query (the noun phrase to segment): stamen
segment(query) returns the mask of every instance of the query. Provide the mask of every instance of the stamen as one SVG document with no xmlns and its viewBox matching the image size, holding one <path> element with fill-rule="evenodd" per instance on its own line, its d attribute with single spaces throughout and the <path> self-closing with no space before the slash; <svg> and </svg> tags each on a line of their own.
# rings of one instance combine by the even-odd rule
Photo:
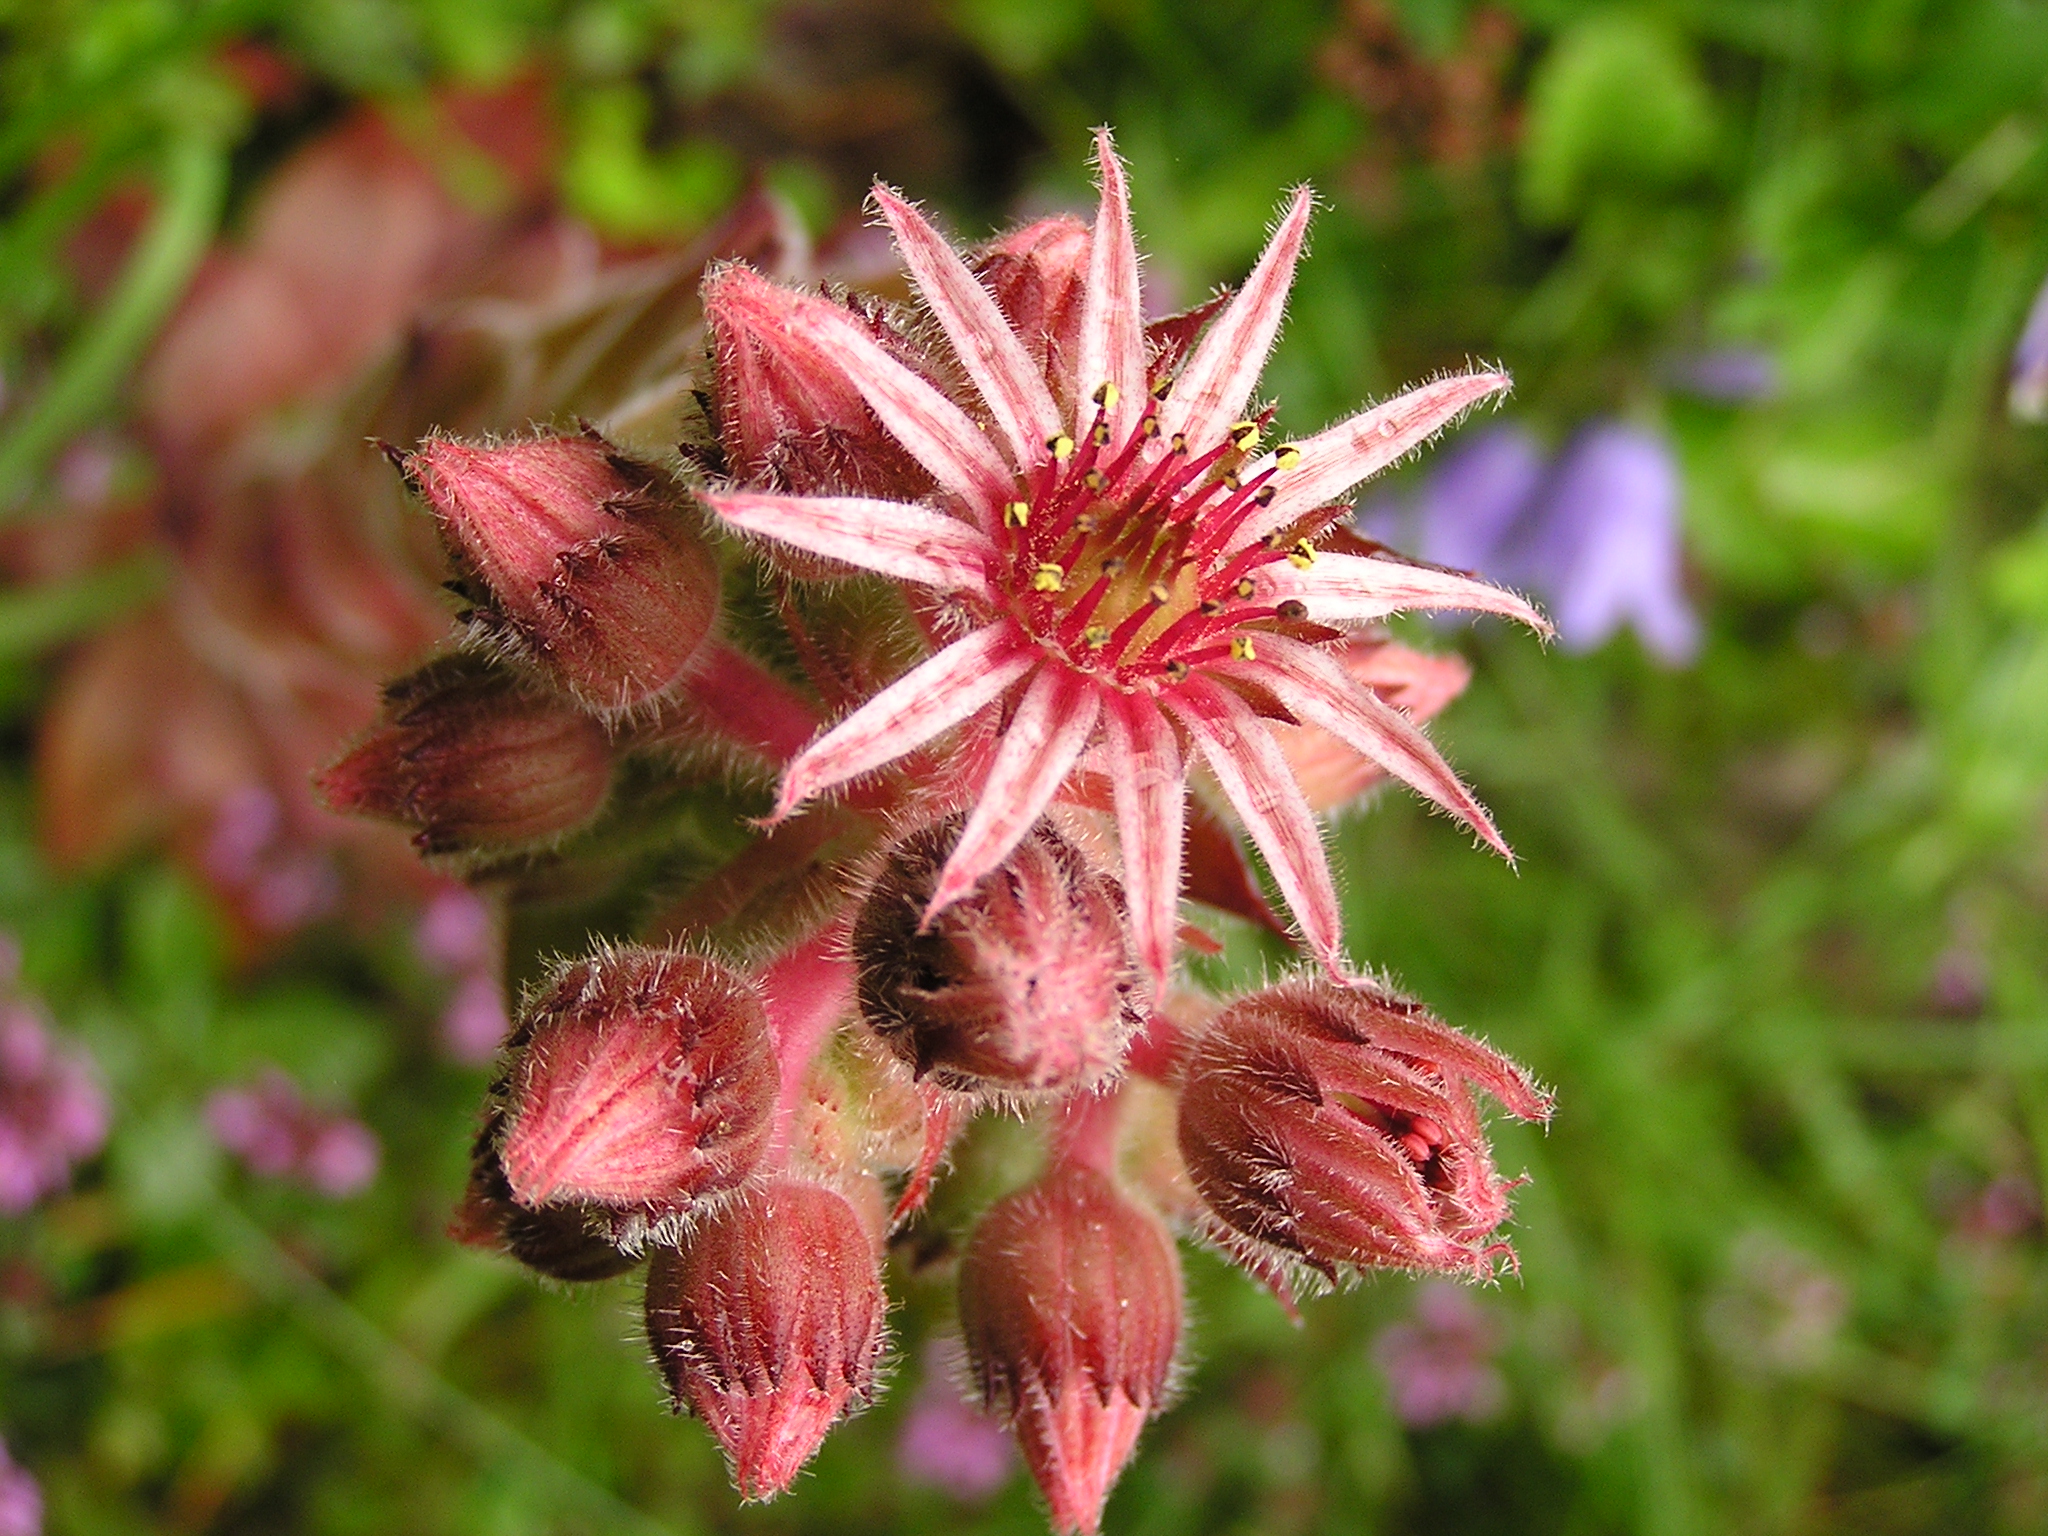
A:
<svg viewBox="0 0 2048 1536">
<path fill-rule="evenodd" d="M 1076 445 L 1074 439 L 1061 432 L 1047 439 L 1046 445 L 1054 460 L 1064 462 L 1073 456 Z"/>
<path fill-rule="evenodd" d="M 1055 563 L 1047 562 L 1038 565 L 1033 575 L 1031 584 L 1034 591 L 1042 593 L 1058 593 L 1063 591 L 1066 572 L 1061 566 Z"/>
<path fill-rule="evenodd" d="M 1190 674 L 1190 669 L 1187 663 L 1178 659 L 1169 659 L 1164 665 L 1163 672 L 1170 681 L 1176 684 L 1186 681 Z"/>
<path fill-rule="evenodd" d="M 1105 411 L 1113 410 L 1120 401 L 1120 391 L 1114 383 L 1105 381 L 1093 392 L 1091 400 Z"/>
<path fill-rule="evenodd" d="M 1261 431 L 1259 424 L 1251 420 L 1241 420 L 1229 427 L 1228 438 L 1232 446 L 1242 453 L 1249 453 L 1260 439 Z"/>
<path fill-rule="evenodd" d="M 1293 444 L 1283 444 L 1274 450 L 1274 467 L 1282 472 L 1287 472 L 1296 468 L 1300 464 L 1302 456 L 1300 448 Z"/>
<path fill-rule="evenodd" d="M 1276 609 L 1276 616 L 1284 621 L 1295 622 L 1305 621 L 1309 615 L 1306 603 L 1298 599 L 1288 599 L 1281 602 Z"/>
<path fill-rule="evenodd" d="M 1110 632 L 1107 627 L 1099 624 L 1091 624 L 1082 631 L 1083 642 L 1092 650 L 1102 650 L 1110 641 Z"/>
<path fill-rule="evenodd" d="M 1030 503 L 1021 500 L 1006 503 L 1003 510 L 1005 528 L 1020 529 L 1027 527 L 1030 519 Z"/>
<path fill-rule="evenodd" d="M 1303 538 L 1296 541 L 1287 555 L 1288 562 L 1301 569 L 1308 569 L 1315 563 L 1316 552 L 1310 540 Z"/>
<path fill-rule="evenodd" d="M 1239 635 L 1232 638 L 1230 642 L 1230 653 L 1233 659 L 1243 661 L 1255 660 L 1257 655 L 1252 637 Z"/>
</svg>

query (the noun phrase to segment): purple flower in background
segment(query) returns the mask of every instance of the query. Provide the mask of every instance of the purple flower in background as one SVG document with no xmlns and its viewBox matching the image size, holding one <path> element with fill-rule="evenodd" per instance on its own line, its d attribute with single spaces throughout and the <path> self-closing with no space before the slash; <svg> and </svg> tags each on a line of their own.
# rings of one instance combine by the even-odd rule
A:
<svg viewBox="0 0 2048 1536">
<path fill-rule="evenodd" d="M 907 1482 L 940 1488 L 960 1502 L 979 1503 L 993 1496 L 1012 1475 L 1015 1462 L 1010 1438 L 999 1424 L 966 1402 L 956 1383 L 963 1369 L 964 1352 L 957 1340 L 935 1339 L 925 1351 L 923 1377 L 918 1396 L 903 1421 L 896 1444 L 899 1473 Z"/>
<path fill-rule="evenodd" d="M 31 1475 L 12 1461 L 4 1443 L 0 1441 L 0 1536 L 43 1536 L 43 1501 L 39 1487 Z"/>
<path fill-rule="evenodd" d="M 1424 560 L 1456 569 L 1485 572 L 1495 580 L 1515 584 L 1524 577 L 1512 567 L 1512 541 L 1518 525 L 1543 483 L 1545 456 L 1532 431 L 1513 423 L 1494 426 L 1458 444 L 1423 485 L 1417 500 L 1416 553 Z"/>
<path fill-rule="evenodd" d="M 490 1061 L 502 1044 L 510 1027 L 499 970 L 498 920 L 491 905 L 469 888 L 452 884 L 437 892 L 422 912 L 414 933 L 415 948 L 428 967 L 458 980 L 441 1017 L 442 1042 L 451 1057 L 468 1065 Z"/>
<path fill-rule="evenodd" d="M 217 1141 L 259 1177 L 294 1179 L 333 1199 L 358 1193 L 376 1177 L 381 1152 L 374 1132 L 353 1117 L 312 1107 L 289 1078 L 274 1069 L 267 1072 L 254 1087 L 217 1090 L 207 1101 L 206 1118 Z"/>
<path fill-rule="evenodd" d="M 220 798 L 201 858 L 205 870 L 226 891 L 236 896 L 247 918 L 265 932 L 284 933 L 301 928 L 332 911 L 339 901 L 340 880 L 331 860 L 324 853 L 291 847 L 283 806 L 276 794 L 262 784 L 246 783 L 231 790 Z"/>
<path fill-rule="evenodd" d="M 1684 594 L 1679 511 L 1681 475 L 1671 446 L 1659 433 L 1610 419 L 1585 427 L 1548 465 L 1534 434 L 1517 424 L 1500 425 L 1474 435 L 1449 454 L 1406 504 L 1385 497 L 1360 510 L 1361 530 L 1432 563 L 1479 574 L 1504 585 L 1533 589 L 1549 606 L 1567 650 L 1593 650 L 1627 624 L 1657 659 L 1674 667 L 1690 662 L 1699 648 L 1699 623 Z"/>
<path fill-rule="evenodd" d="M 2034 300 L 2012 358 L 2008 398 L 2009 413 L 2016 419 L 2028 422 L 2048 421 L 2048 283 L 2044 283 Z"/>
<path fill-rule="evenodd" d="M 1408 1426 L 1421 1429 L 1456 1419 L 1479 1423 L 1496 1416 L 1506 1404 L 1506 1384 L 1492 1362 L 1502 1340 L 1498 1324 L 1464 1287 L 1438 1280 L 1419 1287 L 1410 1320 L 1383 1328 L 1373 1343 L 1373 1359 L 1387 1381 L 1394 1413 Z"/>
<path fill-rule="evenodd" d="M 1518 556 L 1530 582 L 1547 595 L 1562 643 L 1570 651 L 1594 650 L 1627 623 L 1658 659 L 1675 666 L 1691 662 L 1699 646 L 1699 626 L 1683 592 L 1679 513 L 1681 475 L 1670 445 L 1662 435 L 1618 421 L 1604 421 L 1583 429 L 1564 449 L 1522 527 Z"/>
<path fill-rule="evenodd" d="M 1778 394 L 1782 382 L 1776 358 L 1759 347 L 1726 346 L 1680 355 L 1667 362 L 1666 375 L 1673 387 L 1706 400 L 1733 405 L 1770 399 Z"/>
<path fill-rule="evenodd" d="M 73 1165 L 99 1152 L 109 1131 L 109 1109 L 90 1060 L 80 1051 L 64 1048 L 55 1040 L 38 1008 L 23 999 L 0 1000 L 0 1213 L 17 1214 L 69 1184 Z"/>
</svg>

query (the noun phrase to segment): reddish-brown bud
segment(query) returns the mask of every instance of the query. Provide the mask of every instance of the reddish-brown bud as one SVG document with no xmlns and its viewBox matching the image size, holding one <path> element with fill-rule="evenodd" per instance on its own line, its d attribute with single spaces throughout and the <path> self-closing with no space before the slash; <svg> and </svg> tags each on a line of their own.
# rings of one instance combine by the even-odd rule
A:
<svg viewBox="0 0 2048 1536">
<path fill-rule="evenodd" d="M 1085 1088 L 1115 1071 L 1137 1019 L 1133 1009 L 1133 977 L 1120 891 L 1111 879 L 1090 867 L 1075 847 L 1042 821 L 972 893 L 922 926 L 939 874 L 960 835 L 958 818 L 912 832 L 890 848 L 854 925 L 853 940 L 860 1010 L 871 1027 L 919 1074 L 957 1090 L 1034 1091 Z"/>
<path fill-rule="evenodd" d="M 598 1226 L 601 1214 L 579 1206 L 557 1205 L 534 1210 L 516 1202 L 499 1157 L 498 1146 L 502 1133 L 503 1113 L 501 1109 L 492 1111 L 473 1148 L 470 1180 L 452 1226 L 452 1236 L 470 1246 L 500 1250 L 543 1275 L 567 1282 L 592 1282 L 623 1274 L 638 1263 L 641 1255 L 620 1250 Z"/>
<path fill-rule="evenodd" d="M 1178 1256 L 1162 1222 L 1121 1195 L 1104 1174 L 1078 1162 L 1062 1162 L 1036 1184 L 995 1204 L 977 1225 L 962 1262 L 959 1280 L 960 1318 L 975 1382 L 988 1408 L 1008 1420 L 1061 1533 L 1098 1530 L 1105 1497 L 1134 1449 L 1139 1432 L 1166 1397 L 1180 1333 L 1182 1306 Z"/>
<path fill-rule="evenodd" d="M 1332 1280 L 1372 1267 L 1488 1274 L 1497 1258 L 1512 1256 L 1507 1244 L 1488 1240 L 1508 1214 L 1508 1183 L 1498 1175 L 1468 1084 L 1480 1086 L 1521 1119 L 1546 1120 L 1552 1105 L 1520 1068 L 1499 1053 L 1438 1021 L 1418 1005 L 1370 986 L 1318 978 L 1294 980 L 1239 999 L 1226 1009 L 1195 1047 L 1182 1083 L 1178 1138 L 1188 1172 L 1229 1243 L 1258 1268 L 1300 1263 Z"/>
<path fill-rule="evenodd" d="M 443 659 L 386 688 L 383 715 L 344 757 L 322 772 L 316 781 L 328 804 L 337 811 L 391 819 L 416 828 L 415 844 L 428 853 L 511 850 L 545 844 L 592 821 L 608 794 L 614 754 L 601 724 L 479 657 L 463 654 Z"/>
<path fill-rule="evenodd" d="M 632 1242 L 647 1224 L 683 1213 L 706 1198 L 733 1188 L 753 1173 L 767 1142 L 780 1075 L 762 1002 L 747 982 L 714 961 L 672 950 L 634 946 L 607 950 L 565 965 L 526 1002 L 516 1035 L 517 1051 L 506 1082 L 506 1123 L 499 1156 L 513 1197 L 528 1208 L 564 1204 L 595 1206 L 616 1214 L 615 1237 Z"/>
<path fill-rule="evenodd" d="M 983 247 L 976 262 L 977 272 L 1016 332 L 1045 371 L 1048 385 L 1057 397 L 1071 391 L 1071 376 L 1078 353 L 1084 284 L 1092 241 L 1089 227 L 1071 214 L 1060 214 L 1028 223 Z M 1074 402 L 1062 401 L 1071 413 Z"/>
<path fill-rule="evenodd" d="M 795 309 L 831 302 L 770 282 L 749 267 L 734 265 L 714 271 L 703 283 L 702 297 L 715 365 L 713 403 L 728 475 L 737 482 L 800 494 L 856 494 L 909 500 L 929 490 L 932 479 L 881 424 L 839 363 L 787 323 Z M 878 329 L 876 338 L 894 349 L 895 338 Z"/>
<path fill-rule="evenodd" d="M 708 548 L 690 527 L 677 495 L 657 471 L 626 457 L 595 435 L 548 435 L 485 446 L 432 436 L 402 460 L 405 474 L 431 508 L 455 555 L 485 590 L 474 620 L 487 635 L 508 645 L 584 706 L 598 712 L 630 711 L 672 689 L 710 632 L 718 604 L 718 574 Z"/>
<path fill-rule="evenodd" d="M 707 1424 L 725 1452 L 737 1488 L 746 1499 L 768 1499 L 785 1490 L 841 1416 L 870 1396 L 883 1339 L 884 1300 L 877 1243 L 849 1200 L 835 1189 L 784 1175 L 750 1188 L 689 1227 L 677 1248 L 655 1250 L 646 1285 L 647 1332 L 675 1412 L 692 1411 Z"/>
</svg>

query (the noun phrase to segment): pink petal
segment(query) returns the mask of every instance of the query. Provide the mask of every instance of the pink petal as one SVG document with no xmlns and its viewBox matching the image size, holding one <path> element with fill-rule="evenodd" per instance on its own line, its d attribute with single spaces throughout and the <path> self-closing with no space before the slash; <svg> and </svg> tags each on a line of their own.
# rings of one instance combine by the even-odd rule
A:
<svg viewBox="0 0 2048 1536">
<path fill-rule="evenodd" d="M 1100 202 L 1092 238 L 1086 291 L 1083 306 L 1074 392 L 1078 432 L 1093 420 L 1093 395 L 1104 382 L 1112 384 L 1119 393 L 1118 403 L 1107 415 L 1112 434 L 1120 440 L 1132 421 L 1147 387 L 1137 259 L 1124 172 L 1107 129 L 1097 129 L 1096 146 L 1101 182 Z"/>
<path fill-rule="evenodd" d="M 1302 457 L 1298 467 L 1277 477 L 1275 498 L 1262 514 L 1247 521 L 1234 538 L 1235 547 L 1243 546 L 1335 500 L 1431 438 L 1478 401 L 1511 388 L 1511 379 L 1505 373 L 1485 371 L 1450 375 L 1420 386 L 1333 426 L 1297 445 Z"/>
<path fill-rule="evenodd" d="M 892 229 L 898 247 L 918 287 L 1008 443 L 1012 462 L 1022 468 L 1044 458 L 1046 440 L 1060 430 L 1058 411 L 1043 376 L 989 293 L 954 249 L 918 210 L 879 184 L 873 193 Z"/>
<path fill-rule="evenodd" d="M 947 490 L 988 515 L 1014 492 L 1013 476 L 982 429 L 932 385 L 889 355 L 851 315 L 823 301 L 802 304 L 789 317 L 792 329 L 827 352 L 896 439 Z"/>
<path fill-rule="evenodd" d="M 1305 603 L 1311 621 L 1336 625 L 1368 622 L 1411 609 L 1451 609 L 1490 612 L 1517 619 L 1547 638 L 1554 630 L 1539 610 L 1513 592 L 1476 578 L 1388 557 L 1319 552 L 1305 569 L 1289 561 L 1277 561 L 1252 573 L 1259 600 L 1276 603 L 1292 599 Z"/>
<path fill-rule="evenodd" d="M 706 494 L 705 499 L 719 516 L 736 527 L 881 574 L 942 589 L 963 590 L 991 597 L 987 573 L 999 554 L 986 534 L 957 519 L 916 505 L 866 498 L 742 494 Z"/>
<path fill-rule="evenodd" d="M 1227 428 L 1241 416 L 1264 367 L 1281 322 L 1313 204 L 1312 192 L 1302 187 L 1296 193 L 1257 266 L 1226 310 L 1211 324 L 1160 411 L 1162 440 L 1182 431 L 1198 452 L 1220 439 Z"/>
<path fill-rule="evenodd" d="M 1330 732 L 1471 826 L 1504 857 L 1513 858 L 1483 806 L 1457 776 L 1414 721 L 1360 685 L 1328 654 L 1284 636 L 1269 634 L 1257 638 L 1258 660 L 1220 664 L 1215 670 L 1261 684 L 1304 723 Z"/>
<path fill-rule="evenodd" d="M 1029 670 L 1036 656 L 1008 622 L 983 627 L 931 657 L 879 693 L 797 757 L 784 775 L 773 819 L 779 820 L 820 791 L 887 764 L 975 713 L 1003 693 Z"/>
<path fill-rule="evenodd" d="M 1155 996 L 1163 995 L 1169 981 L 1176 945 L 1185 817 L 1185 774 L 1173 731 L 1153 700 L 1141 695 L 1111 695 L 1104 710 L 1105 739 L 1124 868 L 1124 887 L 1139 959 L 1151 976 Z"/>
<path fill-rule="evenodd" d="M 1025 693 L 1003 735 L 984 788 L 940 877 L 925 916 L 926 922 L 972 890 L 977 883 L 1007 857 L 1063 785 L 1087 743 L 1099 712 L 1100 696 L 1096 685 L 1070 668 L 1054 661 L 1041 668 Z"/>
<path fill-rule="evenodd" d="M 760 967 L 756 977 L 775 1044 L 780 1083 L 771 1139 L 774 1151 L 787 1147 L 811 1061 L 852 1000 L 853 976 L 844 926 L 832 926 L 801 940 Z"/>
<path fill-rule="evenodd" d="M 1278 745 L 1264 723 L 1239 696 L 1197 675 L 1164 696 L 1163 703 L 1187 727 L 1224 793 L 1260 849 L 1311 947 L 1332 973 L 1343 974 L 1340 912 L 1320 831 Z"/>
</svg>

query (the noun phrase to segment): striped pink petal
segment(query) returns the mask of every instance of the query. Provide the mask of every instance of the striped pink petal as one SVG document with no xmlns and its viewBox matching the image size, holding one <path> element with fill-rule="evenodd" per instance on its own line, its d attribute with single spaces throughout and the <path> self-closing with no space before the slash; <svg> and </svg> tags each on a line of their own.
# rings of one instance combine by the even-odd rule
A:
<svg viewBox="0 0 2048 1536">
<path fill-rule="evenodd" d="M 976 884 L 1006 858 L 1059 791 L 1084 750 L 1100 709 L 1098 687 L 1070 668 L 1053 662 L 1042 667 L 1026 690 L 1000 742 L 984 788 L 939 879 L 924 917 L 927 921 L 973 890 Z"/>
<path fill-rule="evenodd" d="M 1542 613 L 1517 594 L 1477 578 L 1388 557 L 1318 552 L 1306 567 L 1282 560 L 1258 569 L 1252 576 L 1259 599 L 1275 603 L 1297 599 L 1306 605 L 1309 618 L 1317 623 L 1340 625 L 1368 622 L 1407 610 L 1459 610 L 1497 613 L 1520 621 L 1547 638 L 1554 630 Z"/>
<path fill-rule="evenodd" d="M 1279 328 L 1314 202 L 1311 191 L 1298 189 L 1269 244 L 1241 291 L 1211 324 L 1160 410 L 1162 441 L 1180 431 L 1198 452 L 1221 438 L 1228 427 L 1242 415 L 1263 370 Z"/>
<path fill-rule="evenodd" d="M 982 429 L 939 390 L 889 355 L 852 316 L 830 303 L 816 301 L 798 306 L 789 317 L 791 328 L 823 350 L 860 393 L 893 436 L 946 489 L 989 518 L 1014 488 L 1012 473 Z"/>
<path fill-rule="evenodd" d="M 1475 829 L 1490 846 L 1512 861 L 1512 856 L 1484 807 L 1456 775 L 1416 723 L 1360 685 L 1327 653 L 1281 635 L 1265 634 L 1257 639 L 1257 660 L 1219 664 L 1215 670 L 1263 685 L 1303 723 L 1323 728 Z"/>
<path fill-rule="evenodd" d="M 1107 128 L 1096 130 L 1096 151 L 1101 183 L 1099 208 L 1093 231 L 1080 330 L 1075 387 L 1077 434 L 1093 420 L 1093 395 L 1104 382 L 1114 386 L 1120 398 L 1107 417 L 1113 436 L 1120 440 L 1132 422 L 1147 388 L 1138 265 L 1125 176 Z"/>
<path fill-rule="evenodd" d="M 962 590 L 991 597 L 988 574 L 999 554 L 983 532 L 953 517 L 912 504 L 854 497 L 814 497 L 736 493 L 706 495 L 704 499 L 723 520 L 737 528 L 872 571 L 944 590 Z"/>
<path fill-rule="evenodd" d="M 1162 995 L 1168 983 L 1177 942 L 1185 811 L 1185 775 L 1174 733 L 1155 702 L 1144 694 L 1112 694 L 1104 703 L 1105 745 L 1123 860 L 1125 893 L 1139 960 L 1152 979 L 1155 996 Z"/>
<path fill-rule="evenodd" d="M 1261 515 L 1246 521 L 1233 542 L 1239 548 L 1276 529 L 1287 527 L 1308 513 L 1335 500 L 1430 439 L 1477 402 L 1511 388 L 1511 379 L 1503 372 L 1481 371 L 1446 376 L 1418 387 L 1333 426 L 1299 443 L 1300 464 L 1277 478 L 1275 498 Z"/>
<path fill-rule="evenodd" d="M 1005 621 L 979 629 L 934 655 L 882 691 L 799 755 L 790 765 L 781 783 L 774 819 L 784 818 L 797 806 L 822 791 L 889 763 L 978 712 L 1026 674 L 1038 654 L 1012 625 Z"/>
<path fill-rule="evenodd" d="M 953 248 L 917 209 L 879 183 L 873 192 L 919 290 L 985 402 L 1008 445 L 1012 462 L 1021 468 L 1043 460 L 1046 440 L 1061 430 L 1057 409 L 1040 369 L 1012 329 L 989 292 Z"/>
<path fill-rule="evenodd" d="M 1342 975 L 1341 924 L 1337 900 L 1320 831 L 1278 745 L 1264 723 L 1238 695 L 1197 675 L 1164 696 L 1163 702 L 1190 733 L 1224 793 L 1268 863 L 1311 948 L 1331 971 Z"/>
</svg>

